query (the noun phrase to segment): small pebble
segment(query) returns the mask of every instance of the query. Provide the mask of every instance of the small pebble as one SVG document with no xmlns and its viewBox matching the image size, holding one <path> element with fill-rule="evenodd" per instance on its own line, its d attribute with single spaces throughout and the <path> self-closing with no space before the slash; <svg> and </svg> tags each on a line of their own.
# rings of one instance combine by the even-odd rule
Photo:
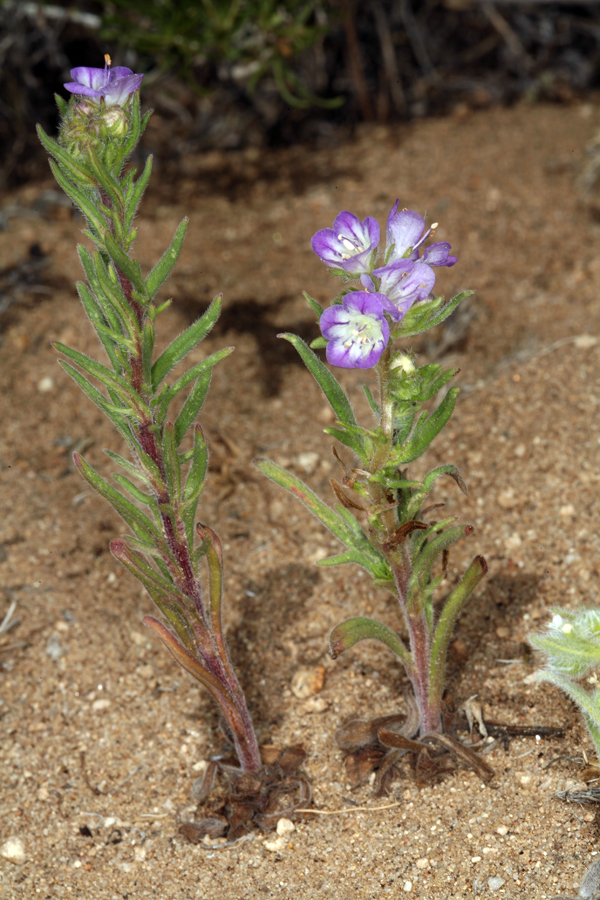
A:
<svg viewBox="0 0 600 900">
<path fill-rule="evenodd" d="M 508 827 L 504 825 L 497 827 L 497 832 L 499 835 L 504 836 L 508 833 Z"/>
<path fill-rule="evenodd" d="M 286 818 L 280 818 L 277 823 L 276 829 L 278 836 L 283 836 L 295 831 L 295 825 L 290 819 Z"/>
<path fill-rule="evenodd" d="M 285 846 L 286 842 L 286 838 L 283 836 L 281 836 L 272 841 L 265 841 L 264 846 L 268 851 L 273 852 L 278 852 L 282 850 Z"/>
<path fill-rule="evenodd" d="M 516 507 L 520 502 L 519 498 L 514 493 L 513 489 L 509 489 L 499 493 L 497 500 L 499 506 L 504 509 L 510 509 Z"/>
<path fill-rule="evenodd" d="M 320 453 L 308 451 L 300 454 L 293 461 L 308 474 L 312 474 L 315 470 L 320 460 Z"/>
<path fill-rule="evenodd" d="M 327 710 L 331 704 L 325 697 L 310 697 L 304 702 L 299 710 L 301 715 L 316 713 L 321 713 Z"/>
<path fill-rule="evenodd" d="M 424 869 L 428 867 L 430 861 L 426 858 L 421 858 L 416 861 L 416 867 L 420 869 Z"/>
<path fill-rule="evenodd" d="M 408 892 L 412 891 L 412 882 L 408 880 L 404 882 L 403 891 Z"/>
<path fill-rule="evenodd" d="M 518 533 L 515 532 L 509 535 L 505 541 L 505 546 L 507 550 L 512 550 L 516 549 L 522 545 L 522 539 Z"/>
<path fill-rule="evenodd" d="M 488 878 L 488 886 L 491 891 L 495 891 L 500 889 L 505 883 L 504 879 L 498 876 L 494 877 Z"/>
<path fill-rule="evenodd" d="M 326 670 L 324 666 L 320 665 L 315 667 L 299 669 L 294 675 L 292 679 L 291 686 L 292 693 L 299 699 L 305 699 L 321 691 L 324 684 Z"/>
<path fill-rule="evenodd" d="M 0 856 L 17 865 L 23 864 L 26 860 L 25 846 L 21 839 L 12 837 L 5 841 L 0 848 Z"/>
<path fill-rule="evenodd" d="M 559 515 L 563 517 L 572 517 L 575 513 L 575 508 L 572 504 L 568 504 L 563 506 L 559 508 Z"/>
<path fill-rule="evenodd" d="M 106 709 L 111 705 L 111 701 L 107 698 L 103 698 L 105 699 L 101 699 L 95 700 L 92 704 L 92 710 L 99 711 Z"/>
<path fill-rule="evenodd" d="M 38 391 L 42 393 L 47 393 L 53 390 L 55 383 L 51 377 L 48 376 L 41 378 L 37 385 Z"/>
</svg>

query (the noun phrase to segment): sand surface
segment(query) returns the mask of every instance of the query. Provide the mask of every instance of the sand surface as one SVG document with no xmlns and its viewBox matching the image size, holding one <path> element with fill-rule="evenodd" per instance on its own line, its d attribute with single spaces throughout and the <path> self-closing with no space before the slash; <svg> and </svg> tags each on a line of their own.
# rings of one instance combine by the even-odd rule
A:
<svg viewBox="0 0 600 900">
<path fill-rule="evenodd" d="M 76 448 L 106 475 L 113 469 L 102 448 L 122 449 L 110 426 L 59 367 L 49 340 L 57 339 L 88 353 L 101 353 L 75 295 L 81 222 L 53 194 L 50 180 L 0 198 L 6 228 L 0 232 L 0 285 L 19 296 L 1 318 L 0 376 L 0 619 L 15 600 L 15 625 L 0 637 L 0 846 L 16 848 L 16 863 L 0 855 L 0 897 L 101 900 L 224 900 L 411 897 L 438 900 L 483 896 L 538 900 L 576 891 L 599 846 L 594 808 L 558 801 L 554 792 L 581 781 L 581 759 L 592 747 L 575 709 L 554 687 L 536 687 L 526 635 L 548 621 L 551 606 L 599 603 L 600 230 L 574 186 L 588 143 L 600 126 L 600 108 L 586 105 L 501 108 L 394 130 L 366 129 L 351 143 L 324 152 L 279 151 L 262 167 L 253 155 L 203 157 L 180 184 L 153 188 L 143 203 L 137 252 L 144 268 L 154 263 L 184 213 L 190 216 L 189 237 L 169 290 L 175 302 L 162 321 L 163 345 L 197 316 L 220 289 L 225 295 L 222 320 L 193 359 L 233 343 L 237 352 L 217 369 L 201 420 L 212 450 L 210 480 L 200 513 L 224 541 L 228 638 L 263 744 L 304 743 L 316 810 L 342 813 L 304 816 L 284 838 L 257 833 L 229 850 L 188 843 L 179 833 L 180 823 L 194 818 L 193 786 L 209 758 L 223 751 L 211 699 L 177 667 L 140 620 L 152 602 L 109 554 L 108 542 L 124 530 L 116 515 L 86 487 L 70 461 Z M 460 264 L 439 272 L 438 287 L 447 295 L 472 287 L 471 321 L 414 343 L 424 358 L 460 367 L 457 383 L 463 388 L 453 420 L 412 475 L 445 461 L 458 464 L 470 487 L 468 498 L 440 480 L 434 497 L 476 529 L 450 558 L 450 586 L 476 553 L 488 558 L 490 574 L 458 624 L 446 678 L 457 708 L 476 693 L 487 717 L 515 725 L 561 725 L 563 738 L 519 738 L 485 757 L 498 773 L 488 785 L 463 768 L 419 788 L 407 762 L 388 799 L 376 799 L 368 785 L 351 792 L 332 732 L 348 716 L 402 712 L 406 679 L 386 648 L 365 642 L 333 663 L 325 645 L 330 628 L 349 615 L 369 614 L 399 628 L 394 600 L 351 566 L 324 570 L 313 565 L 339 545 L 305 510 L 254 470 L 250 460 L 259 453 L 288 466 L 328 500 L 333 469 L 328 407 L 290 346 L 274 337 L 282 329 L 317 336 L 302 289 L 326 303 L 336 285 L 310 250 L 309 237 L 343 209 L 384 219 L 394 199 L 439 221 L 438 239 L 450 239 Z M 298 697 L 290 690 L 297 670 L 325 668 L 324 687 L 311 697 Z M 364 416 L 360 372 L 341 372 L 341 380 Z M 48 264 L 35 269 L 28 260 L 31 244 L 39 244 Z"/>
</svg>

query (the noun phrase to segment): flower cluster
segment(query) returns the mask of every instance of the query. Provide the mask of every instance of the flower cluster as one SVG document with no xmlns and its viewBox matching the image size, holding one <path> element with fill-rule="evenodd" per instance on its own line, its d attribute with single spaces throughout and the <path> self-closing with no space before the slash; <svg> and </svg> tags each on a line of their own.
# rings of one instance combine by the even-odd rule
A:
<svg viewBox="0 0 600 900">
<path fill-rule="evenodd" d="M 391 333 L 386 316 L 393 322 L 399 322 L 414 304 L 427 298 L 432 292 L 436 278 L 433 267 L 454 265 L 458 258 L 450 254 L 451 245 L 445 241 L 433 243 L 425 249 L 421 258 L 421 249 L 426 240 L 434 234 L 435 224 L 428 228 L 422 215 L 407 209 L 398 210 L 398 200 L 388 215 L 383 265 L 378 265 L 380 229 L 375 218 L 366 217 L 363 222 L 350 212 L 344 211 L 337 216 L 332 227 L 316 232 L 311 242 L 313 250 L 334 274 L 360 281 L 362 289 L 352 287 L 341 302 L 324 311 L 320 323 L 324 338 L 328 341 L 326 353 L 328 361 L 333 365 L 346 368 L 369 368 L 375 365 L 386 348 Z"/>
</svg>

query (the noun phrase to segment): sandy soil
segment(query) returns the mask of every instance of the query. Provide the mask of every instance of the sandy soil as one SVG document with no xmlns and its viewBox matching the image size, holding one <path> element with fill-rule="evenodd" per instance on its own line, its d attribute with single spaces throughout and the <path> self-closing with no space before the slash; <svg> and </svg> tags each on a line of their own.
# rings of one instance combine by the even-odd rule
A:
<svg viewBox="0 0 600 900">
<path fill-rule="evenodd" d="M 225 540 L 228 637 L 263 743 L 304 743 L 316 809 L 340 814 L 306 816 L 281 840 L 258 833 L 230 850 L 189 844 L 177 829 L 194 815 L 193 787 L 209 757 L 223 749 L 210 699 L 181 672 L 139 621 L 152 602 L 108 553 L 108 543 L 123 527 L 102 500 L 87 490 L 69 460 L 76 448 L 104 473 L 112 471 L 102 447 L 120 448 L 107 423 L 57 365 L 50 338 L 98 352 L 72 285 L 80 275 L 75 249 L 81 225 L 52 193 L 50 180 L 1 198 L 6 229 L 0 232 L 0 269 L 18 266 L 25 286 L 2 320 L 1 428 L 0 616 L 16 601 L 16 624 L 0 638 L 0 846 L 13 838 L 23 854 L 17 863 L 0 856 L 0 896 L 7 898 L 217 900 L 409 897 L 444 899 L 480 895 L 535 900 L 577 891 L 583 873 L 595 857 L 598 833 L 592 809 L 558 801 L 553 792 L 581 780 L 580 758 L 592 748 L 574 708 L 553 687 L 536 687 L 525 637 L 546 622 L 551 606 L 597 603 L 600 551 L 596 527 L 599 509 L 600 231 L 573 187 L 586 145 L 600 124 L 600 109 L 591 106 L 520 107 L 420 123 L 400 132 L 372 129 L 334 151 L 279 153 L 259 162 L 252 155 L 203 157 L 179 186 L 156 189 L 145 200 L 137 249 L 143 265 L 150 266 L 184 213 L 191 217 L 188 241 L 170 288 L 175 302 L 161 333 L 165 343 L 223 290 L 223 319 L 197 356 L 232 342 L 238 350 L 216 373 L 202 419 L 212 450 L 210 484 L 201 515 Z M 491 574 L 459 624 L 448 667 L 448 684 L 458 707 L 477 693 L 488 717 L 513 724 L 563 726 L 564 738 L 515 740 L 486 756 L 498 775 L 489 785 L 463 769 L 419 789 L 407 764 L 387 801 L 376 800 L 368 784 L 351 793 L 332 733 L 350 715 L 380 715 L 402 710 L 405 679 L 386 648 L 364 643 L 334 663 L 325 653 L 328 629 L 350 614 L 372 614 L 398 627 L 393 600 L 353 569 L 319 570 L 313 565 L 337 544 L 306 512 L 253 470 L 250 460 L 259 453 L 290 466 L 326 497 L 332 468 L 327 409 L 314 383 L 276 333 L 283 329 L 316 335 L 301 289 L 326 301 L 334 284 L 309 248 L 309 237 L 344 208 L 383 219 L 395 198 L 441 222 L 438 237 L 450 240 L 461 262 L 438 277 L 444 293 L 476 288 L 469 328 L 454 341 L 447 330 L 417 345 L 428 358 L 460 366 L 461 396 L 452 422 L 414 473 L 439 462 L 457 462 L 471 487 L 469 498 L 458 494 L 451 482 L 440 484 L 436 496 L 477 529 L 451 556 L 451 583 L 477 552 L 488 558 Z M 297 697 L 290 688 L 298 669 L 325 666 L 324 688 L 311 697 Z M 347 372 L 341 377 L 361 411 L 360 373 Z M 45 268 L 28 263 L 29 247 L 37 242 L 48 259 Z M 17 291 L 14 272 L 3 284 Z"/>
</svg>

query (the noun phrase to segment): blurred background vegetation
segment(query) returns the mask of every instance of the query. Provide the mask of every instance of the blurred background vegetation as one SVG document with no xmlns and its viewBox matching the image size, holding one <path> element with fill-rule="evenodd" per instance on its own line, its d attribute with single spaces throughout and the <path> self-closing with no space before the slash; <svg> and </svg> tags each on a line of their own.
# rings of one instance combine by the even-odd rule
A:
<svg viewBox="0 0 600 900">
<path fill-rule="evenodd" d="M 57 124 L 53 93 L 65 94 L 62 85 L 74 65 L 103 66 L 103 53 L 110 52 L 114 63 L 145 73 L 144 102 L 157 110 L 149 140 L 166 177 L 175 176 L 181 159 L 202 152 L 305 144 L 323 146 L 345 139 L 360 122 L 391 122 L 514 100 L 519 97 L 567 102 L 598 87 L 600 64 L 600 3 L 552 2 L 545 0 L 227 0 L 126 0 L 38 3 L 27 0 L 0 0 L 0 189 L 45 174 L 45 156 L 37 142 L 33 126 L 37 120 L 52 132 Z"/>
</svg>

